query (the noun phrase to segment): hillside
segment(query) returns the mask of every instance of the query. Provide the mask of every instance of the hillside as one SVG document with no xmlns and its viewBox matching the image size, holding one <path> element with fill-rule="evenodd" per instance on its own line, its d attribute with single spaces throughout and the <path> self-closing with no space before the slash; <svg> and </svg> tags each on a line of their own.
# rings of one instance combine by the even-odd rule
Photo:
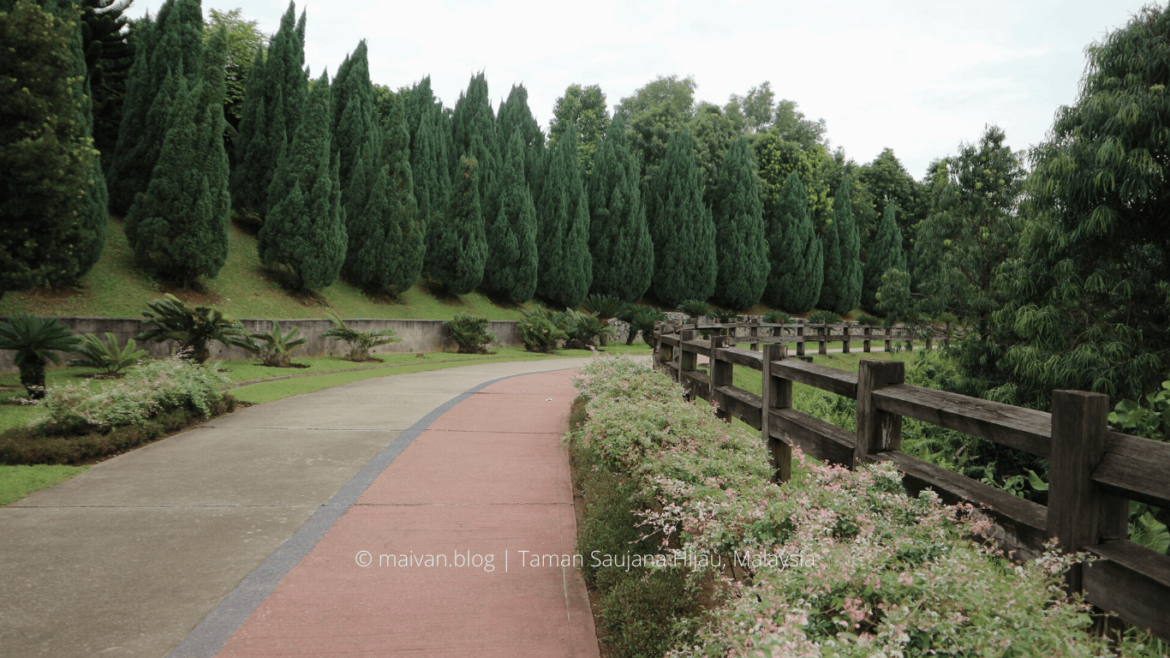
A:
<svg viewBox="0 0 1170 658">
<path fill-rule="evenodd" d="M 199 293 L 166 288 L 134 265 L 132 252 L 124 235 L 122 220 L 111 217 L 108 229 L 106 246 L 99 263 L 82 280 L 82 285 L 77 290 L 9 292 L 0 300 L 0 316 L 23 312 L 49 316 L 139 317 L 148 302 L 167 292 L 196 303 L 211 303 L 237 318 L 295 319 L 324 317 L 327 310 L 332 309 L 347 318 L 448 319 L 463 311 L 493 320 L 517 320 L 530 305 L 498 304 L 479 292 L 460 296 L 435 295 L 424 285 L 417 285 L 397 299 L 372 299 L 358 288 L 340 281 L 324 289 L 317 298 L 299 298 L 280 287 L 260 264 L 255 237 L 232 224 L 228 261 L 216 278 L 206 282 L 206 290 Z"/>
</svg>

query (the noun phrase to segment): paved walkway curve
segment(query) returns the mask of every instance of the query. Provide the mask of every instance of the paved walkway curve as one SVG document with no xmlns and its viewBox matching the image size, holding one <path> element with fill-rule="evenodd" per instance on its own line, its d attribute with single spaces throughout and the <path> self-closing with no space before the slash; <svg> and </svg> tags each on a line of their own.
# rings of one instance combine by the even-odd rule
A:
<svg viewBox="0 0 1170 658">
<path fill-rule="evenodd" d="M 511 563 L 520 551 L 572 553 L 575 531 L 567 464 L 559 442 L 573 394 L 568 370 L 587 361 L 562 359 L 544 362 L 496 363 L 371 379 L 257 406 L 100 464 L 79 477 L 0 510 L 0 657 L 23 656 L 418 655 L 597 656 L 592 620 L 579 573 L 558 568 L 492 570 L 378 567 L 388 554 L 499 555 L 509 550 Z M 358 566 L 360 550 L 369 550 L 374 564 Z"/>
</svg>

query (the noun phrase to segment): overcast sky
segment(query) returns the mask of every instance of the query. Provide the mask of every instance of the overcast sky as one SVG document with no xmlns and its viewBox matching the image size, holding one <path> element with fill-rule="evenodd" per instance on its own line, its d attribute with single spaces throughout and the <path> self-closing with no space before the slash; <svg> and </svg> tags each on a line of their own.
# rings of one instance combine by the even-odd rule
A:
<svg viewBox="0 0 1170 658">
<path fill-rule="evenodd" d="M 658 75 L 693 75 L 698 85 L 696 99 L 721 104 L 767 79 L 778 97 L 794 100 L 808 117 L 826 119 L 828 139 L 861 164 L 872 160 L 885 146 L 893 149 L 911 174 L 920 179 L 932 159 L 954 153 L 960 141 L 977 141 L 988 122 L 1005 128 L 1010 146 L 1019 150 L 1044 139 L 1058 105 L 1073 103 L 1085 65 L 1084 47 L 1125 23 L 1144 3 L 1138 0 L 976 2 L 770 1 L 734 0 L 722 3 L 690 1 L 594 0 L 585 3 L 416 1 L 410 2 L 327 1 L 308 3 L 306 58 L 315 78 L 324 67 L 332 73 L 360 39 L 368 40 L 372 81 L 396 89 L 429 74 L 436 94 L 452 107 L 473 73 L 484 69 L 496 107 L 516 82 L 527 86 L 531 109 L 546 130 L 554 103 L 569 84 L 599 84 L 611 107 Z M 282 0 L 204 0 L 204 8 L 228 10 L 238 7 L 266 33 L 274 32 L 288 3 Z M 163 0 L 136 0 L 129 14 L 155 13 Z"/>
</svg>

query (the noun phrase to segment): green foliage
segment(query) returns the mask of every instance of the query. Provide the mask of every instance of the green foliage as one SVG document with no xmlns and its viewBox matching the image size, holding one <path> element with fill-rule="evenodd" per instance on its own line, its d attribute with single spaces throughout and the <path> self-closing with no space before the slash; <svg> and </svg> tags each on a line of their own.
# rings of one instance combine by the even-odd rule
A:
<svg viewBox="0 0 1170 658">
<path fill-rule="evenodd" d="M 410 133 L 410 161 L 418 207 L 418 215 L 423 225 L 426 244 L 430 245 L 429 227 L 445 214 L 451 185 L 451 177 L 448 160 L 449 154 L 443 134 L 448 133 L 440 104 L 431 91 L 430 80 L 428 75 L 410 89 L 405 102 L 405 109 L 407 128 Z M 427 253 L 428 269 L 431 254 Z"/>
<path fill-rule="evenodd" d="M 14 363 L 19 369 L 21 384 L 26 387 L 30 398 L 39 400 L 45 396 L 45 365 L 49 361 L 59 365 L 63 362 L 55 352 L 72 352 L 80 343 L 67 326 L 52 318 L 42 318 L 23 313 L 8 317 L 8 321 L 0 325 L 0 350 L 15 350 Z"/>
<path fill-rule="evenodd" d="M 628 321 L 629 326 L 626 344 L 632 345 L 637 335 L 641 333 L 645 343 L 653 347 L 653 334 L 655 323 L 667 320 L 666 313 L 647 306 L 636 306 Z"/>
<path fill-rule="evenodd" d="M 902 246 L 902 235 L 895 218 L 895 204 L 889 204 L 886 208 L 875 238 L 869 249 L 869 259 L 864 265 L 864 283 L 861 304 L 866 309 L 876 309 L 877 305 L 876 293 L 881 284 L 882 275 L 891 269 L 907 271 L 905 252 Z"/>
<path fill-rule="evenodd" d="M 323 74 L 315 83 L 305 107 L 306 113 L 275 173 L 269 191 L 269 198 L 277 200 L 259 234 L 258 250 L 262 261 L 268 267 L 284 267 L 291 273 L 290 288 L 313 291 L 329 285 L 336 279 L 344 262 L 347 240 L 341 205 L 338 155 L 330 156 L 330 88 L 327 76 Z"/>
<path fill-rule="evenodd" d="M 537 313 L 525 312 L 523 317 L 518 324 L 519 335 L 527 350 L 531 352 L 547 353 L 555 349 L 559 340 L 567 339 L 568 335 L 551 320 L 543 314 Z"/>
<path fill-rule="evenodd" d="M 307 342 L 307 338 L 298 338 L 300 328 L 294 327 L 286 333 L 282 331 L 279 321 L 273 321 L 272 329 L 265 333 L 253 333 L 249 336 L 260 344 L 260 354 L 264 365 L 271 367 L 291 367 L 291 353 L 297 348 Z"/>
<path fill-rule="evenodd" d="M 578 158 L 576 128 L 570 125 L 564 136 L 551 148 L 549 167 L 542 187 L 539 206 L 541 222 L 537 240 L 539 263 L 538 292 L 547 299 L 569 307 L 578 306 L 588 293 L 592 280 L 592 260 L 589 248 L 589 209 Z"/>
<path fill-rule="evenodd" d="M 564 94 L 555 101 L 550 127 L 548 144 L 551 148 L 564 136 L 569 126 L 573 126 L 578 136 L 578 155 L 580 169 L 584 178 L 590 177 L 594 170 L 594 161 L 602 140 L 602 136 L 606 134 L 609 121 L 607 109 L 606 97 L 598 85 L 582 86 L 578 84 L 571 84 L 566 89 Z"/>
<path fill-rule="evenodd" d="M 130 21 L 124 14 L 130 4 L 117 0 L 84 0 L 79 3 L 83 10 L 81 18 L 82 43 L 92 104 L 94 145 L 101 153 L 103 167 L 108 167 L 114 154 L 129 70 L 135 58 L 134 42 L 127 27 Z"/>
<path fill-rule="evenodd" d="M 222 137 L 226 124 L 223 115 L 223 97 L 226 36 L 222 30 L 212 35 L 205 49 L 203 67 L 189 87 L 187 78 L 178 78 L 178 89 L 169 113 L 168 127 L 156 165 L 144 194 L 138 196 L 126 217 L 126 233 L 138 261 L 157 271 L 163 277 L 188 287 L 200 277 L 214 278 L 226 261 L 230 218 L 229 165 Z"/>
<path fill-rule="evenodd" d="M 702 175 L 697 166 L 694 153 L 694 138 L 688 130 L 681 130 L 671 136 L 669 148 L 650 185 L 646 204 L 651 236 L 654 246 L 654 273 L 652 289 L 656 297 L 666 305 L 676 305 L 687 299 L 708 299 L 715 290 L 718 267 L 715 229 L 710 210 L 703 203 Z"/>
<path fill-rule="evenodd" d="M 1118 402 L 1113 412 L 1108 417 L 1109 422 L 1117 424 L 1125 431 L 1139 436 L 1164 440 L 1170 435 L 1170 411 L 1170 381 L 1163 381 L 1160 390 L 1148 394 L 1145 399 L 1148 406 L 1142 406 L 1134 400 L 1124 399 Z"/>
<path fill-rule="evenodd" d="M 772 222 L 782 217 L 776 206 L 782 203 L 792 204 L 784 200 L 789 191 L 787 178 L 795 172 L 800 179 L 806 198 L 805 209 L 818 230 L 823 227 L 832 209 L 827 173 L 833 167 L 833 160 L 820 144 L 805 148 L 796 142 L 784 141 L 775 129 L 753 137 L 752 143 L 760 182 L 760 193 L 766 216 L 774 218 Z"/>
<path fill-rule="evenodd" d="M 803 313 L 813 308 L 819 300 L 825 274 L 822 244 L 815 234 L 814 226 L 808 211 L 808 198 L 799 174 L 792 171 L 785 183 L 780 202 L 774 206 L 772 217 L 772 229 L 768 238 L 770 269 L 764 299 L 770 305 L 794 313 Z"/>
<path fill-rule="evenodd" d="M 257 21 L 243 18 L 241 9 L 237 8 L 229 11 L 221 11 L 214 8 L 209 8 L 204 31 L 205 43 L 218 29 L 223 29 L 226 37 L 225 94 L 222 101 L 225 115 L 232 122 L 237 122 L 242 118 L 248 77 L 255 60 L 255 53 L 263 49 L 269 39 L 258 27 Z"/>
<path fill-rule="evenodd" d="M 805 321 L 809 324 L 841 324 L 842 318 L 839 314 L 825 310 L 819 310 L 808 315 Z"/>
<path fill-rule="evenodd" d="M 103 374 L 109 376 L 121 376 L 121 371 L 136 364 L 147 355 L 147 351 L 138 349 L 134 339 L 128 339 L 123 347 L 119 348 L 117 339 L 113 333 L 106 332 L 106 344 L 93 334 L 87 334 L 80 339 L 80 344 L 72 351 L 83 358 L 69 361 L 69 366 L 78 366 L 98 369 Z"/>
<path fill-rule="evenodd" d="M 535 292 L 538 276 L 537 229 L 537 216 L 532 196 L 524 178 L 525 146 L 521 128 L 516 127 L 507 145 L 500 185 L 499 213 L 487 221 L 486 236 L 488 254 L 485 269 L 485 286 L 505 295 L 514 302 L 527 302 Z"/>
<path fill-rule="evenodd" d="M 744 309 L 757 304 L 762 298 L 770 270 L 762 206 L 759 197 L 757 177 L 747 139 L 741 137 L 732 144 L 720 169 L 718 185 L 713 195 L 714 203 L 713 217 L 718 268 L 714 296 L 717 302 L 733 309 Z"/>
<path fill-rule="evenodd" d="M 882 320 L 875 316 L 863 313 L 857 316 L 856 319 L 859 324 L 865 326 L 882 326 Z"/>
<path fill-rule="evenodd" d="M 0 19 L 0 40 L 6 45 L 0 51 L 0 176 L 3 180 L 0 196 L 0 297 L 7 291 L 43 286 L 58 287 L 72 285 L 95 264 L 104 243 L 105 188 L 98 165 L 98 155 L 89 141 L 92 118 L 85 90 L 85 61 L 82 55 L 77 21 L 71 12 L 44 11 L 33 2 L 17 2 Z"/>
<path fill-rule="evenodd" d="M 876 214 L 884 223 L 884 217 L 892 207 L 896 212 L 898 234 L 904 238 L 914 235 L 914 228 L 917 223 L 926 217 L 929 207 L 929 188 L 915 180 L 905 169 L 892 150 L 886 147 L 872 162 L 861 167 L 858 173 L 858 181 L 871 193 Z M 912 247 L 908 239 L 902 246 L 904 250 L 904 259 L 909 253 Z"/>
<path fill-rule="evenodd" d="M 458 352 L 468 354 L 482 354 L 487 353 L 487 345 L 495 340 L 495 335 L 487 329 L 489 321 L 485 318 L 477 317 L 467 313 L 459 313 L 451 320 L 443 322 L 443 326 L 449 331 L 452 338 L 458 346 Z"/>
<path fill-rule="evenodd" d="M 721 324 L 726 324 L 740 322 L 744 319 L 736 311 L 719 308 L 713 308 L 707 313 L 707 317 Z"/>
<path fill-rule="evenodd" d="M 630 305 L 620 298 L 610 295 L 595 294 L 590 295 L 582 302 L 581 306 L 584 311 L 594 315 L 604 321 L 623 316 Z"/>
<path fill-rule="evenodd" d="M 242 325 L 236 320 L 214 308 L 201 306 L 194 307 L 170 294 L 166 294 L 164 298 L 148 303 L 148 310 L 141 313 L 153 327 L 140 332 L 136 338 L 140 341 L 152 340 L 156 342 L 174 340 L 179 343 L 179 357 L 204 363 L 210 355 L 209 345 L 212 341 L 253 351 L 255 347 Z"/>
<path fill-rule="evenodd" d="M 697 84 L 692 76 L 680 80 L 677 76 L 659 77 L 639 88 L 630 97 L 622 98 L 614 114 L 621 115 L 628 130 L 632 150 L 642 164 L 643 184 L 652 181 L 656 176 L 658 168 L 667 156 L 668 145 L 694 114 L 694 94 Z"/>
<path fill-rule="evenodd" d="M 782 141 L 796 143 L 805 149 L 810 149 L 823 144 L 823 135 L 826 130 L 826 125 L 824 119 L 810 120 L 798 108 L 798 103 L 787 99 L 778 101 L 773 122 L 774 129 Z"/>
<path fill-rule="evenodd" d="M 767 323 L 782 324 L 788 324 L 792 323 L 792 317 L 788 314 L 781 310 L 776 309 L 770 311 L 763 316 L 763 322 Z"/>
<path fill-rule="evenodd" d="M 694 117 L 688 122 L 688 129 L 695 135 L 696 161 L 703 174 L 704 202 L 715 211 L 719 208 L 716 193 L 725 159 L 733 143 L 742 137 L 733 119 L 725 114 L 723 110 L 716 105 L 706 102 L 699 102 L 695 110 Z M 758 178 L 754 179 L 758 188 Z"/>
<path fill-rule="evenodd" d="M 614 328 L 608 325 L 608 322 L 590 313 L 586 313 L 570 310 L 567 315 L 567 326 L 565 330 L 567 335 L 566 348 L 586 349 L 600 344 L 604 346 L 608 338 L 613 336 Z"/>
<path fill-rule="evenodd" d="M 844 279 L 845 271 L 842 265 L 842 252 L 839 226 L 836 221 L 830 220 L 822 237 L 822 242 L 824 253 L 824 277 L 817 305 L 823 307 L 831 309 L 839 309 L 842 305 L 842 300 L 840 296 L 845 284 Z"/>
<path fill-rule="evenodd" d="M 487 247 L 483 217 L 481 212 L 478 171 L 478 162 L 473 158 L 463 157 L 460 161 L 460 168 L 445 216 L 428 227 L 427 240 L 427 265 L 431 277 L 439 282 L 449 291 L 456 294 L 466 294 L 482 284 L 487 257 Z"/>
<path fill-rule="evenodd" d="M 337 70 L 336 76 L 331 86 L 331 129 L 333 150 L 339 154 L 340 166 L 340 176 L 343 204 L 349 207 L 348 199 L 357 169 L 359 160 L 366 148 L 380 156 L 382 148 L 382 135 L 376 113 L 374 91 L 369 75 L 368 52 L 365 40 L 361 40 L 352 54 L 347 56 Z M 366 185 L 367 193 L 370 187 L 362 182 L 358 185 Z"/>
<path fill-rule="evenodd" d="M 490 219 L 495 218 L 499 211 L 499 198 L 503 155 L 498 149 L 494 113 L 492 109 L 489 90 L 485 74 L 481 71 L 472 77 L 466 91 L 461 93 L 451 113 L 450 122 L 452 153 L 475 159 L 478 163 L 480 204 L 485 218 Z M 458 170 L 458 163 L 447 160 L 448 166 L 454 165 L 453 174 Z"/>
<path fill-rule="evenodd" d="M 833 214 L 834 220 L 830 226 L 825 259 L 825 281 L 820 304 L 840 314 L 846 314 L 855 308 L 861 300 L 863 275 L 860 259 L 860 242 L 852 210 L 850 178 L 846 176 L 837 190 L 834 199 Z"/>
<path fill-rule="evenodd" d="M 710 311 L 710 307 L 705 301 L 694 299 L 682 301 L 677 307 L 678 311 L 693 319 L 693 322 L 697 323 L 699 318 L 706 316 Z"/>
<path fill-rule="evenodd" d="M 349 343 L 350 349 L 347 359 L 351 361 L 360 362 L 375 360 L 370 355 L 370 350 L 383 345 L 402 341 L 396 335 L 393 329 L 387 328 L 361 332 L 346 326 L 343 320 L 335 312 L 331 311 L 326 314 L 334 326 L 321 334 L 324 337 L 331 338 Z"/>
</svg>

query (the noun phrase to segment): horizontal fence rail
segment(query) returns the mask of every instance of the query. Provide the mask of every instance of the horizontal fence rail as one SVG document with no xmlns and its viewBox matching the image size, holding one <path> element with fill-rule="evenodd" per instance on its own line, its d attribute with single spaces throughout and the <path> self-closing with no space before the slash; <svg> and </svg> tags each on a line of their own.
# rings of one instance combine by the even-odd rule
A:
<svg viewBox="0 0 1170 658">
<path fill-rule="evenodd" d="M 904 362 L 862 360 L 858 374 L 818 365 L 788 355 L 788 343 L 796 343 L 799 358 L 806 342 L 819 342 L 821 354 L 828 340 L 849 342 L 851 328 L 840 325 L 770 325 L 766 323 L 686 326 L 676 332 L 661 322 L 655 332 L 655 364 L 684 386 L 689 395 L 714 403 L 719 417 L 740 420 L 759 431 L 772 455 L 776 482 L 788 481 L 791 474 L 791 451 L 795 445 L 812 458 L 853 469 L 861 465 L 890 462 L 902 472 L 904 485 L 911 494 L 930 488 L 946 503 L 969 503 L 983 510 L 998 526 L 995 538 L 1012 557 L 1030 559 L 1040 555 L 1048 538 L 1057 538 L 1063 550 L 1086 552 L 1098 559 L 1069 572 L 1067 585 L 1097 607 L 1117 614 L 1123 620 L 1170 641 L 1170 557 L 1127 540 L 1128 500 L 1170 507 L 1170 444 L 1115 432 L 1108 428 L 1108 396 L 1076 391 L 1054 391 L 1051 413 L 904 384 Z M 900 452 L 902 418 L 910 418 L 971 435 L 1048 459 L 1050 485 L 1047 507 Z M 857 430 L 850 432 L 793 408 L 792 387 L 797 382 L 857 401 Z M 733 386 L 735 365 L 762 372 L 762 396 Z M 868 340 L 905 340 L 908 334 L 868 334 Z M 709 357 L 707 373 L 698 368 L 698 356 Z M 763 351 L 747 350 L 734 346 L 749 342 Z M 708 339 L 696 338 L 700 331 L 711 334 Z"/>
</svg>

